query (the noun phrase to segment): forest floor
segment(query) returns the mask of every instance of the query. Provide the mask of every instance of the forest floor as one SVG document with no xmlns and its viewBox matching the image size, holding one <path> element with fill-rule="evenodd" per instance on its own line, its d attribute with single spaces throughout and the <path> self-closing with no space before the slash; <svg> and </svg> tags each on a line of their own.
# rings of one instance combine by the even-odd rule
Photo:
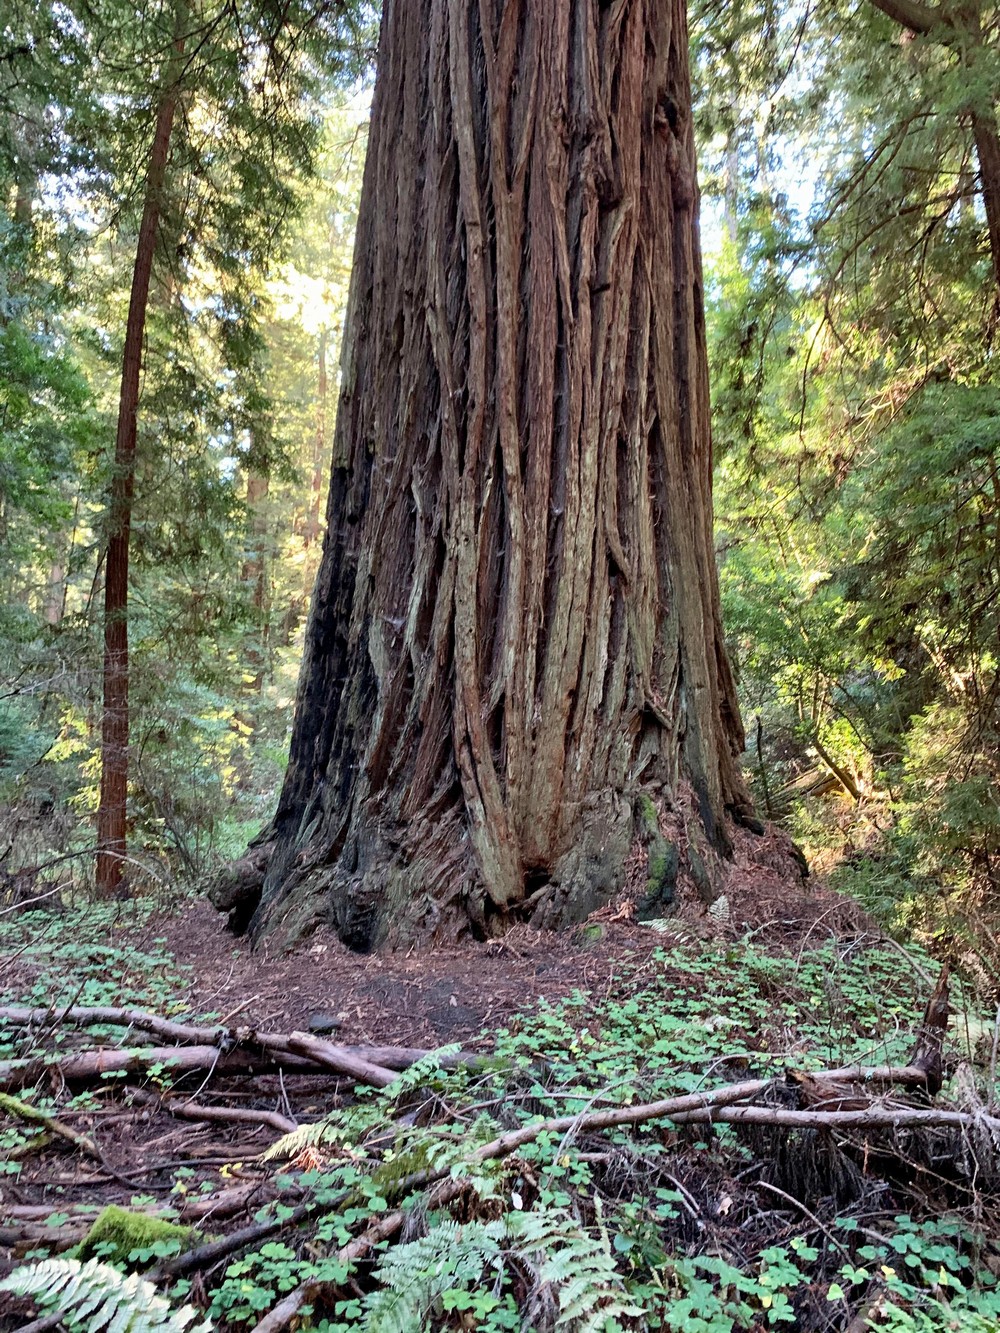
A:
<svg viewBox="0 0 1000 1333">
<path fill-rule="evenodd" d="M 258 1315 L 315 1270 L 316 1227 L 305 1242 L 273 1222 L 274 1208 L 319 1207 L 323 1172 L 355 1172 L 352 1155 L 327 1157 L 305 1144 L 285 1176 L 261 1156 L 281 1135 L 267 1120 L 187 1119 L 192 1106 L 225 1115 L 235 1110 L 303 1126 L 377 1112 L 381 1102 L 357 1102 L 352 1079 L 291 1067 L 221 1073 L 211 1066 L 180 1076 L 161 1066 L 66 1085 L 59 1070 L 76 1054 L 157 1040 L 113 1027 L 62 1022 L 68 1006 L 131 1006 L 176 1020 L 268 1033 L 320 1030 L 340 1047 L 459 1048 L 500 1058 L 507 1072 L 429 1077 L 418 1096 L 447 1119 L 467 1103 L 487 1106 L 497 1131 L 574 1106 L 650 1100 L 745 1077 L 777 1060 L 807 1069 L 862 1064 L 905 1065 L 936 968 L 932 961 L 887 940 L 855 904 L 818 885 L 794 893 L 765 873 L 743 884 L 729 921 L 712 920 L 691 897 L 678 916 L 653 926 L 635 924 L 626 899 L 594 915 L 583 928 L 557 935 L 519 926 L 497 941 L 436 950 L 354 955 L 323 930 L 293 954 L 274 953 L 229 935 L 220 916 L 200 900 L 169 909 L 130 902 L 0 917 L 0 1003 L 43 1007 L 52 1017 L 29 1028 L 0 1022 L 0 1073 L 29 1056 L 43 1061 L 24 1090 L 9 1080 L 0 1085 L 87 1140 L 87 1149 L 9 1114 L 0 1127 L 0 1270 L 78 1245 L 109 1203 L 196 1227 L 226 1244 L 263 1225 L 256 1250 L 252 1237 L 185 1270 L 174 1270 L 179 1240 L 89 1236 L 81 1253 L 153 1267 L 170 1292 L 208 1309 L 213 1327 L 256 1328 Z M 742 1315 L 723 1304 L 711 1330 L 764 1327 L 751 1312 L 771 1309 L 767 1273 L 775 1243 L 821 1244 L 826 1285 L 836 1292 L 845 1245 L 834 1233 L 844 1211 L 889 1217 L 910 1206 L 891 1169 L 853 1165 L 790 1170 L 784 1152 L 704 1156 L 705 1135 L 694 1128 L 648 1142 L 638 1129 L 614 1151 L 635 1155 L 625 1184 L 601 1176 L 611 1158 L 602 1136 L 579 1134 L 580 1161 L 548 1170 L 573 1174 L 575 1197 L 586 1213 L 583 1171 L 650 1243 L 625 1196 L 638 1181 L 649 1200 L 649 1152 L 669 1143 L 675 1158 L 659 1189 L 682 1203 L 663 1202 L 661 1228 L 677 1230 L 688 1254 L 725 1253 L 750 1286 Z M 832 1322 L 814 1270 L 785 1268 L 789 1296 L 822 1312 L 797 1316 L 801 1328 L 847 1327 L 857 1302 Z M 0 1328 L 18 1328 L 30 1306 L 0 1295 Z M 491 1305 L 480 1323 L 440 1321 L 434 1328 L 510 1328 Z M 528 1150 L 511 1160 L 519 1198 L 534 1170 Z M 526 1310 L 522 1269 L 512 1266 L 510 1310 Z M 413 1102 L 404 1074 L 399 1109 L 386 1100 L 382 1125 Z M 693 1269 L 672 1275 L 678 1294 L 702 1281 Z M 350 1320 L 318 1327 L 368 1329 L 361 1303 Z M 372 1284 L 366 1268 L 349 1288 L 360 1299 Z M 615 1253 L 631 1254 L 627 1227 L 615 1238 Z M 951 1183 L 947 1198 L 968 1204 L 966 1187 Z M 350 1135 L 373 1143 L 371 1123 Z M 485 1103 L 481 1086 L 499 1078 Z M 536 1188 L 535 1209 L 551 1200 Z M 387 1204 L 375 1198 L 368 1220 Z"/>
<path fill-rule="evenodd" d="M 797 894 L 744 896 L 736 919 L 719 928 L 694 903 L 655 927 L 634 924 L 621 904 L 595 914 L 581 930 L 556 933 L 518 925 L 495 941 L 440 948 L 387 951 L 365 956 L 350 952 L 330 930 L 322 928 L 296 952 L 272 952 L 265 943 L 257 949 L 230 934 L 221 916 L 206 903 L 195 900 L 174 914 L 121 933 L 122 940 L 140 949 L 162 939 L 162 948 L 191 971 L 187 1001 L 192 1010 L 266 1029 L 305 1028 L 317 1013 L 336 1018 L 338 1042 L 432 1048 L 454 1042 L 481 1046 L 514 1014 L 540 1000 L 555 1001 L 577 990 L 605 994 L 623 974 L 643 968 L 666 939 L 736 938 L 750 931 L 769 946 L 795 950 L 805 942 L 866 930 L 882 935 L 853 902 L 819 886 Z"/>
</svg>

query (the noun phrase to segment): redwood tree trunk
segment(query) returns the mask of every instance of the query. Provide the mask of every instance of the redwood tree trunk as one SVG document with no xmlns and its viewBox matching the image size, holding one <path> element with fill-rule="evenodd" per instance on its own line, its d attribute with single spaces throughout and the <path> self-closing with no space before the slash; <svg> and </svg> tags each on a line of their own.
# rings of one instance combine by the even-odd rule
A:
<svg viewBox="0 0 1000 1333">
<path fill-rule="evenodd" d="M 136 249 L 125 337 L 105 564 L 103 697 L 100 799 L 97 822 L 97 851 L 96 881 L 99 894 L 114 893 L 122 879 L 126 853 L 129 717 L 128 581 L 138 410 L 146 312 L 167 161 L 177 98 L 176 77 L 170 77 L 160 101 L 147 172 L 144 203 Z M 179 56 L 182 46 L 178 39 L 176 51 Z"/>
<path fill-rule="evenodd" d="M 324 915 L 352 947 L 369 948 L 391 928 L 439 936 L 504 921 L 530 899 L 547 923 L 586 913 L 620 886 L 640 790 L 671 799 L 687 784 L 709 844 L 726 853 L 725 811 L 747 807 L 736 758 L 744 741 L 722 636 L 712 538 L 710 421 L 684 0 L 388 0 L 385 6 L 344 351 L 324 554 L 311 612 L 287 777 L 272 828 L 273 853 L 253 928 L 295 932 Z"/>
</svg>

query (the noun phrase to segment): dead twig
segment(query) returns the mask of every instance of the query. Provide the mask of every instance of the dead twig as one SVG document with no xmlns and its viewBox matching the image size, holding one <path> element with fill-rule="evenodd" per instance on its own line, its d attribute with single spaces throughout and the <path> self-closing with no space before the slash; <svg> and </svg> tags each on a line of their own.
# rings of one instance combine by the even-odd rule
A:
<svg viewBox="0 0 1000 1333">
<path fill-rule="evenodd" d="M 181 1101 L 166 1097 L 161 1098 L 140 1089 L 132 1091 L 132 1101 L 140 1105 L 158 1105 L 169 1114 L 177 1118 L 208 1122 L 265 1124 L 286 1135 L 299 1127 L 297 1122 L 277 1112 L 261 1109 L 206 1106 L 189 1100 Z"/>
<path fill-rule="evenodd" d="M 819 1218 L 800 1201 L 780 1188 L 762 1180 L 755 1181 L 754 1188 L 762 1188 L 784 1199 L 811 1221 L 841 1255 L 846 1263 L 851 1263 L 851 1256 L 845 1247 L 832 1234 Z"/>
</svg>

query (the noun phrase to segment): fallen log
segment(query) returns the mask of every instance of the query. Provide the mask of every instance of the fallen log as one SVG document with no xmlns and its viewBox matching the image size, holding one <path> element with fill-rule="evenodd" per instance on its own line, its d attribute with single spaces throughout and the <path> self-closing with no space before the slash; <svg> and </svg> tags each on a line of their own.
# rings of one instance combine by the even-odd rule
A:
<svg viewBox="0 0 1000 1333">
<path fill-rule="evenodd" d="M 145 1074 L 154 1066 L 163 1066 L 174 1074 L 213 1069 L 221 1074 L 259 1074 L 283 1070 L 303 1074 L 329 1074 L 328 1069 L 300 1056 L 278 1050 L 263 1052 L 244 1049 L 225 1051 L 214 1045 L 127 1048 L 102 1048 L 70 1054 L 55 1060 L 44 1057 L 32 1057 L 0 1061 L 0 1091 L 32 1086 L 47 1075 L 55 1075 L 67 1083 L 95 1082 L 105 1075 L 119 1072 Z"/>
<path fill-rule="evenodd" d="M 400 1072 L 407 1069 L 419 1060 L 434 1053 L 429 1049 L 398 1047 L 343 1045 L 337 1048 L 371 1064 Z M 471 1052 L 460 1051 L 451 1055 L 440 1055 L 437 1060 L 442 1068 L 448 1070 L 454 1069 L 462 1065 L 476 1065 L 484 1060 L 485 1056 Z"/>
<path fill-rule="evenodd" d="M 0 1006 L 0 1022 L 19 1027 L 51 1027 L 64 1023 L 117 1026 L 140 1031 L 200 1052 L 188 1062 L 179 1062 L 183 1069 L 207 1068 L 203 1048 L 225 1051 L 228 1056 L 242 1049 L 260 1049 L 280 1058 L 274 1062 L 286 1068 L 289 1059 L 329 1069 L 373 1086 L 386 1087 L 396 1074 L 432 1052 L 419 1048 L 348 1046 L 335 1044 L 307 1033 L 264 1033 L 250 1027 L 180 1023 L 138 1009 L 102 1006 L 71 1006 L 63 1010 L 21 1006 Z M 69 1081 L 122 1070 L 135 1072 L 127 1066 L 102 1064 L 94 1075 L 74 1071 L 88 1069 L 86 1059 L 98 1052 L 82 1052 L 76 1057 L 65 1057 L 60 1066 Z M 15 1077 L 17 1069 L 28 1068 L 28 1060 L 0 1062 L 0 1087 L 26 1086 L 26 1082 L 6 1081 Z M 482 1058 L 463 1052 L 441 1058 L 442 1067 L 450 1068 Z M 152 1062 L 162 1061 L 161 1048 L 150 1048 L 156 1052 Z M 79 1066 L 72 1063 L 77 1057 L 85 1062 Z"/>
</svg>

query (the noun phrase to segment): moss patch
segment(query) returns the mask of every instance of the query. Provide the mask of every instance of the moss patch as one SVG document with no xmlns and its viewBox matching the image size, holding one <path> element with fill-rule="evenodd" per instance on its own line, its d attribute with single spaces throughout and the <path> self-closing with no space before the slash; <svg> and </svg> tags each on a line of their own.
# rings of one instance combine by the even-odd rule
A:
<svg viewBox="0 0 1000 1333">
<path fill-rule="evenodd" d="M 658 833 L 649 844 L 646 893 L 637 908 L 636 915 L 639 922 L 657 919 L 667 915 L 674 903 L 679 865 L 679 855 L 676 846 Z"/>
<path fill-rule="evenodd" d="M 192 1228 L 186 1227 L 140 1212 L 134 1212 L 116 1205 L 109 1205 L 103 1209 L 74 1253 L 77 1258 L 84 1260 L 94 1257 L 112 1261 L 126 1262 L 133 1266 L 141 1265 L 160 1256 L 135 1252 L 152 1251 L 155 1246 L 173 1245 L 173 1252 L 178 1252 L 189 1246 L 199 1234 Z"/>
</svg>

